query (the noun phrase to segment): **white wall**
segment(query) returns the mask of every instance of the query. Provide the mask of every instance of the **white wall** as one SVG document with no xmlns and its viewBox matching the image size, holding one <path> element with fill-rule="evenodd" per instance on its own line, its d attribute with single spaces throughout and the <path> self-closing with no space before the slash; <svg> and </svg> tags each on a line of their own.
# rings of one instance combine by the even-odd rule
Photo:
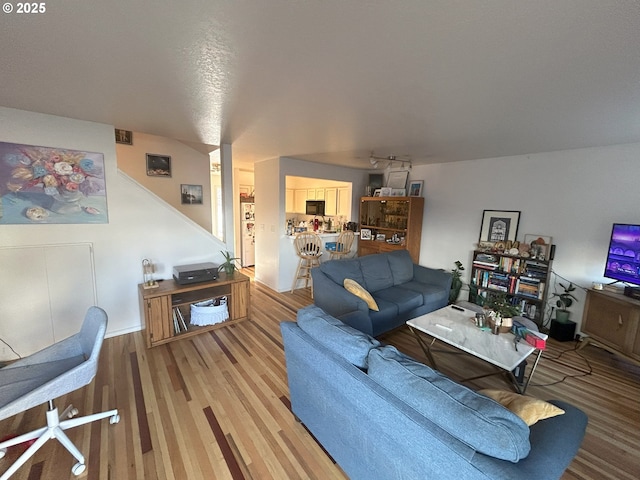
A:
<svg viewBox="0 0 640 480">
<path fill-rule="evenodd" d="M 255 276 L 256 280 L 279 292 L 291 289 L 291 277 L 280 270 L 280 257 L 294 255 L 290 241 L 283 241 L 285 237 L 285 226 L 286 176 L 293 176 L 352 182 L 352 220 L 357 221 L 359 202 L 368 180 L 368 172 L 362 170 L 304 161 L 285 157 L 257 162 L 254 169 L 256 208 L 256 255 Z"/>
<path fill-rule="evenodd" d="M 116 151 L 118 168 L 182 213 L 210 232 L 212 231 L 211 188 L 209 179 L 210 175 L 209 155 L 202 153 L 179 141 L 165 137 L 133 132 L 133 145 L 116 144 Z M 146 153 L 171 156 L 171 177 L 156 177 L 147 175 L 146 158 Z M 181 184 L 201 185 L 203 192 L 202 204 L 181 204 Z"/>
<path fill-rule="evenodd" d="M 124 174 L 117 171 L 117 165 L 113 126 L 11 109 L 0 107 L 0 141 L 58 147 L 103 153 L 105 158 L 109 223 L 100 225 L 2 225 L 0 229 L 0 246 L 48 245 L 89 242 L 93 244 L 94 251 L 98 305 L 105 309 L 109 315 L 109 335 L 139 330 L 141 323 L 138 301 L 137 284 L 142 282 L 141 259 L 149 258 L 156 263 L 158 271 L 156 278 L 171 278 L 173 266 L 206 261 L 221 263 L 223 259 L 219 252 L 225 246 L 199 226 L 179 213 Z M 71 263 L 65 271 L 60 271 L 60 281 L 75 272 Z M 0 302 L 12 301 L 0 290 Z M 16 270 L 16 277 L 22 273 Z"/>
<path fill-rule="evenodd" d="M 638 179 L 640 175 L 640 143 L 584 149 L 413 167 L 409 180 L 424 180 L 425 209 L 420 264 L 451 270 L 456 260 L 462 261 L 466 268 L 465 276 L 468 280 L 472 252 L 478 240 L 483 209 L 521 211 L 517 240 L 522 240 L 525 234 L 543 234 L 553 237 L 553 243 L 557 244 L 553 270 L 563 277 L 587 289 L 594 281 L 611 282 L 602 277 L 611 227 L 614 222 L 640 223 L 638 208 Z M 576 292 L 579 302 L 571 307 L 571 319 L 580 325 L 586 292 L 580 289 Z"/>
</svg>

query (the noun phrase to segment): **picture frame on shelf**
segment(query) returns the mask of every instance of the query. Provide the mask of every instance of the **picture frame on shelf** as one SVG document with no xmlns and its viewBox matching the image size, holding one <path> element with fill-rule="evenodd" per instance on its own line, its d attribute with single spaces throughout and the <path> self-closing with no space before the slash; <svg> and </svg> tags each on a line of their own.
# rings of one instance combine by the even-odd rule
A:
<svg viewBox="0 0 640 480">
<path fill-rule="evenodd" d="M 381 195 L 381 189 L 379 188 L 375 190 L 373 194 L 374 197 L 380 197 Z"/>
<path fill-rule="evenodd" d="M 380 196 L 384 197 L 387 196 L 391 196 L 392 192 L 392 189 L 389 187 L 382 187 L 380 190 Z"/>
<path fill-rule="evenodd" d="M 424 183 L 424 181 L 422 180 L 414 180 L 416 181 L 411 181 L 409 184 L 409 196 L 416 197 L 421 197 L 422 195 L 422 191 Z"/>
<path fill-rule="evenodd" d="M 391 194 L 391 196 L 395 196 L 402 197 L 406 196 L 406 189 L 402 188 L 400 189 L 392 189 Z"/>
<path fill-rule="evenodd" d="M 389 173 L 386 186 L 393 189 L 402 189 L 406 188 L 406 185 L 409 172 L 405 170 L 403 171 L 394 171 Z"/>
<path fill-rule="evenodd" d="M 371 240 L 372 238 L 372 233 L 370 229 L 368 229 L 364 228 L 360 230 L 360 239 L 363 240 Z"/>
<path fill-rule="evenodd" d="M 147 171 L 147 176 L 171 177 L 171 156 L 166 155 L 154 154 L 150 154 L 146 153 Z"/>
<path fill-rule="evenodd" d="M 521 211 L 485 210 L 484 209 L 482 218 L 479 242 L 496 242 L 516 241 L 520 215 Z"/>
<path fill-rule="evenodd" d="M 525 234 L 524 239 L 524 243 L 529 246 L 529 254 L 531 258 L 542 260 L 551 260 L 553 248 L 552 241 L 552 237 L 543 235 L 531 234 Z"/>
<path fill-rule="evenodd" d="M 385 241 L 386 237 L 385 234 L 377 234 L 376 237 L 376 241 Z"/>
</svg>

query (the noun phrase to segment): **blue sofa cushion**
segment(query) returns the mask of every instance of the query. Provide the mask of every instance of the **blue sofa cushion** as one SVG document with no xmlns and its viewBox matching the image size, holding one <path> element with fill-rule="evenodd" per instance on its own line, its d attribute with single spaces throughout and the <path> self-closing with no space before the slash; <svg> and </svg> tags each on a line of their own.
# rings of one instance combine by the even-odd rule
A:
<svg viewBox="0 0 640 480">
<path fill-rule="evenodd" d="M 456 383 L 447 377 L 399 352 L 395 347 L 387 346 L 371 350 L 368 358 L 369 377 L 453 436 L 477 451 L 496 458 L 516 462 L 526 457 L 530 453 L 529 427 L 517 416 L 492 400 Z"/>
<path fill-rule="evenodd" d="M 406 283 L 413 279 L 413 261 L 408 251 L 406 250 L 396 250 L 389 253 L 387 257 L 393 278 L 393 283 L 395 286 Z"/>
<path fill-rule="evenodd" d="M 423 295 L 417 292 L 397 286 L 394 286 L 378 291 L 374 295 L 375 301 L 382 299 L 394 303 L 398 306 L 398 314 L 403 315 L 419 307 L 423 304 Z"/>
<path fill-rule="evenodd" d="M 415 281 L 410 281 L 401 285 L 401 288 L 411 290 L 418 293 L 422 296 L 422 300 L 424 304 L 428 304 L 442 301 L 445 297 L 448 302 L 448 296 L 449 292 L 436 285 L 425 284 Z"/>
<path fill-rule="evenodd" d="M 373 348 L 382 345 L 379 341 L 362 332 L 347 325 L 328 314 L 318 307 L 312 305 L 299 310 L 297 314 L 297 322 L 300 328 L 317 341 L 333 352 L 352 364 L 360 368 L 366 369 L 369 351 Z"/>
<path fill-rule="evenodd" d="M 366 289 L 373 293 L 379 290 L 393 286 L 393 279 L 391 270 L 386 254 L 376 254 L 374 255 L 367 255 L 359 258 L 360 266 L 364 280 Z"/>
<path fill-rule="evenodd" d="M 360 263 L 359 259 L 349 259 L 347 260 L 335 260 L 322 263 L 320 267 L 321 271 L 337 284 L 341 286 L 344 284 L 344 280 L 347 278 L 351 279 L 368 289 L 364 281 L 364 278 L 360 267 Z"/>
</svg>

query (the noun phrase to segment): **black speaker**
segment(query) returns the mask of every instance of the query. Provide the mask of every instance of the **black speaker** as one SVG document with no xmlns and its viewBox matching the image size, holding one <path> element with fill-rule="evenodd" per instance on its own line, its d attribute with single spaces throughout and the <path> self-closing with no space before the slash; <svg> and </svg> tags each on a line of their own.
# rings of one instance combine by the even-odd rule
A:
<svg viewBox="0 0 640 480">
<path fill-rule="evenodd" d="M 631 298 L 636 299 L 640 299 L 640 287 L 635 287 L 625 286 L 624 291 L 624 295 Z"/>
<path fill-rule="evenodd" d="M 556 340 L 563 342 L 575 340 L 575 335 L 576 323 L 572 321 L 563 322 L 559 322 L 554 319 L 551 322 L 551 326 L 549 335 Z"/>
</svg>

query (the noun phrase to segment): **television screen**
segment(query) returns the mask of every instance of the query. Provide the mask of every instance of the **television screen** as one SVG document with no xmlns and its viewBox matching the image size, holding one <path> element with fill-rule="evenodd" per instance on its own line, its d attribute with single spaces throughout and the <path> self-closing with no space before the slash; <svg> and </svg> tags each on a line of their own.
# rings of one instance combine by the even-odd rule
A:
<svg viewBox="0 0 640 480">
<path fill-rule="evenodd" d="M 619 281 L 633 284 L 640 285 L 640 225 L 622 224 L 613 224 L 609 248 L 605 268 L 604 276 Z"/>
</svg>

